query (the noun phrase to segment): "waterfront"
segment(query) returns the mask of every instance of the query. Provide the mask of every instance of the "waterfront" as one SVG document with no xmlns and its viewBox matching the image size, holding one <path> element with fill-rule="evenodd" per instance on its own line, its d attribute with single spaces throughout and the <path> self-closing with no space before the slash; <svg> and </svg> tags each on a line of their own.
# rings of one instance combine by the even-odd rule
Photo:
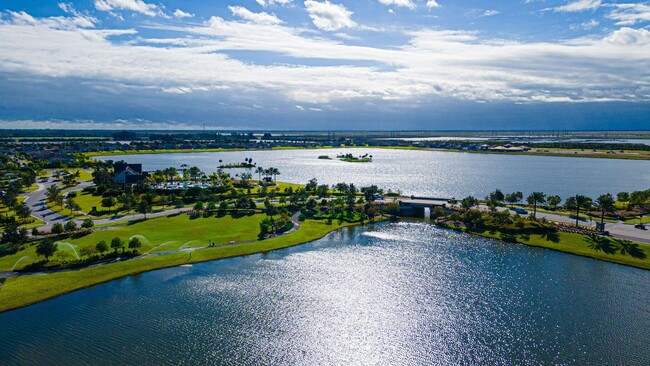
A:
<svg viewBox="0 0 650 366">
<path fill-rule="evenodd" d="M 620 160 L 559 157 L 460 153 L 430 151 L 379 149 L 337 149 L 252 151 L 119 155 L 98 158 L 104 160 L 125 160 L 130 163 L 142 163 L 145 170 L 165 169 L 171 166 L 178 167 L 182 164 L 195 165 L 207 173 L 215 171 L 221 159 L 224 164 L 241 162 L 245 158 L 251 158 L 258 166 L 278 168 L 281 173 L 278 180 L 304 184 L 310 179 L 316 177 L 320 183 L 333 184 L 340 182 L 354 183 L 359 186 L 374 184 L 382 188 L 418 196 L 454 197 L 458 198 L 473 195 L 481 198 L 498 187 L 506 192 L 521 191 L 526 194 L 536 191 L 559 195 L 563 198 L 579 193 L 593 197 L 603 194 L 647 189 L 650 184 L 650 161 Z M 373 162 L 364 164 L 342 162 L 335 159 L 330 160 L 318 159 L 319 154 L 333 156 L 347 152 L 373 155 Z M 232 173 L 248 171 L 243 169 L 228 169 Z"/>
<path fill-rule="evenodd" d="M 370 364 L 393 365 L 430 364 L 612 364 L 647 365 L 647 340 L 650 336 L 649 272 L 641 270 L 537 248 L 515 245 L 440 229 L 427 223 L 408 222 L 342 229 L 309 244 L 268 253 L 155 271 L 106 283 L 0 315 L 0 358 L 7 364 L 133 364 L 170 365 L 185 362 L 196 364 Z"/>
</svg>

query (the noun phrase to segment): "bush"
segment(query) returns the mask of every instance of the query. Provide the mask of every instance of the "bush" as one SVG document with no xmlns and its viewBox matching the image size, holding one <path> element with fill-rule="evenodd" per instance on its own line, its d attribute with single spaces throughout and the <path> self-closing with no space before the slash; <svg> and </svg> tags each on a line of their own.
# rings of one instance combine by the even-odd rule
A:
<svg viewBox="0 0 650 366">
<path fill-rule="evenodd" d="M 72 220 L 68 220 L 70 221 L 67 221 L 64 227 L 65 231 L 70 232 L 77 230 L 77 224 Z"/>
<path fill-rule="evenodd" d="M 56 234 L 60 234 L 64 232 L 64 228 L 62 224 L 60 223 L 56 223 L 52 226 L 51 233 Z"/>
<path fill-rule="evenodd" d="M 73 198 L 77 197 L 77 192 L 75 191 L 71 191 L 73 192 L 69 192 L 67 195 L 67 197 L 71 197 Z"/>
</svg>

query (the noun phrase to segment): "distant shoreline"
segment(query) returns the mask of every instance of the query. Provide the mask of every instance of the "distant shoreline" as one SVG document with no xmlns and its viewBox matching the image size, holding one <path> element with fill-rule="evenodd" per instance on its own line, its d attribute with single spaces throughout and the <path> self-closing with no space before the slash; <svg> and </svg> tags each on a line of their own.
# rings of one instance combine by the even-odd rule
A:
<svg viewBox="0 0 650 366">
<path fill-rule="evenodd" d="M 147 150 L 124 150 L 81 153 L 87 158 L 91 158 L 109 156 L 134 155 L 174 153 L 198 153 L 221 152 L 250 151 L 295 150 L 349 149 L 373 149 L 406 150 L 431 151 L 441 152 L 502 155 L 525 156 L 544 156 L 563 157 L 604 159 L 627 160 L 650 160 L 650 152 L 628 152 L 612 154 L 605 152 L 599 152 L 583 151 L 576 149 L 543 149 L 548 151 L 546 152 L 529 151 L 525 152 L 504 152 L 481 150 L 465 150 L 451 149 L 431 148 L 412 146 L 309 146 L 302 147 L 289 146 L 278 146 L 280 147 L 258 149 L 254 148 L 219 148 L 197 149 L 169 149 Z"/>
</svg>

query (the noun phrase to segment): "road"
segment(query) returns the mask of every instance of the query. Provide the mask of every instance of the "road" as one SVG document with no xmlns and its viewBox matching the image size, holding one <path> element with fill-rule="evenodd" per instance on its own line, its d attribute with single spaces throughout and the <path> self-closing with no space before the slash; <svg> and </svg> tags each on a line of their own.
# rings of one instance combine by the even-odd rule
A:
<svg viewBox="0 0 650 366">
<path fill-rule="evenodd" d="M 39 188 L 34 192 L 23 194 L 26 198 L 25 203 L 32 211 L 33 216 L 47 223 L 38 230 L 46 231 L 50 231 L 53 224 L 58 223 L 64 224 L 72 218 L 56 213 L 47 206 L 45 194 L 47 188 L 60 182 L 54 182 L 52 178 L 48 178 L 47 181 L 38 183 Z M 622 221 L 617 223 L 606 223 L 606 229 L 612 237 L 646 243 L 650 243 L 650 230 L 643 230 L 635 228 L 633 224 L 624 224 Z M 116 224 L 130 220 L 143 219 L 144 214 L 135 214 L 124 216 L 118 216 L 93 220 L 95 225 Z M 574 224 L 576 219 L 570 217 L 551 213 L 541 212 L 537 212 L 537 217 L 551 221 Z M 168 209 L 147 214 L 147 217 L 153 217 L 167 215 L 180 212 L 179 209 Z M 92 185 L 93 181 L 83 181 L 75 187 L 64 190 L 64 192 L 79 191 Z M 595 227 L 597 220 L 590 221 L 582 220 L 578 222 L 582 226 Z M 490 209 L 485 205 L 479 205 L 478 208 L 485 211 Z M 410 197 L 401 197 L 396 200 L 400 200 L 411 201 Z M 504 211 L 510 209 L 500 206 L 497 210 Z M 81 220 L 75 219 L 74 221 L 81 226 Z M 191 209 L 180 209 L 181 212 L 186 212 L 190 210 Z M 433 201 L 426 200 L 425 204 Z M 392 202 L 387 199 L 386 202 Z"/>
</svg>

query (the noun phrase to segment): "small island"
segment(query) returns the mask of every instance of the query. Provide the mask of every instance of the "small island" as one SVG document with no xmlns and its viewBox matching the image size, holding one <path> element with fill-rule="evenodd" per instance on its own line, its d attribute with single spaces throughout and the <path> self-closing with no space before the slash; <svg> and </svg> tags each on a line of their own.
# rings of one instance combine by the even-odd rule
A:
<svg viewBox="0 0 650 366">
<path fill-rule="evenodd" d="M 222 164 L 219 165 L 218 168 L 223 169 L 247 168 L 252 168 L 256 166 L 253 162 L 252 158 L 245 158 L 243 162 L 238 163 Z M 220 162 L 221 164 L 221 159 Z"/>
<path fill-rule="evenodd" d="M 367 154 L 356 156 L 350 153 L 346 153 L 348 154 L 341 154 L 337 155 L 337 158 L 342 161 L 348 162 L 363 163 L 367 163 L 372 162 L 373 156 L 368 154 Z"/>
</svg>

